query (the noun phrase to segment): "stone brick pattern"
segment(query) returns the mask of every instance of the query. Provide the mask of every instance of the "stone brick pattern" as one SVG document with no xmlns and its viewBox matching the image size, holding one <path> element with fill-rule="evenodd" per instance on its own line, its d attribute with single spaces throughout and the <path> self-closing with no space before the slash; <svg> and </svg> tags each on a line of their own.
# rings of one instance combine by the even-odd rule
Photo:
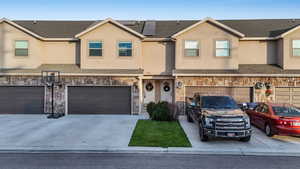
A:
<svg viewBox="0 0 300 169">
<path fill-rule="evenodd" d="M 121 77 L 99 76 L 61 76 L 62 85 L 58 86 L 55 86 L 54 93 L 54 112 L 65 113 L 66 101 L 66 88 L 68 85 L 79 86 L 91 86 L 95 85 L 100 86 L 118 86 L 122 85 L 127 86 L 137 86 L 138 80 L 134 77 Z M 41 76 L 0 76 L 0 86 L 39 86 L 45 86 L 41 82 Z M 133 105 L 133 109 L 132 111 L 135 115 L 139 110 L 139 90 L 137 87 L 133 87 L 132 93 Z M 45 113 L 51 113 L 51 87 L 46 87 L 45 100 L 45 105 L 44 109 Z"/>
<path fill-rule="evenodd" d="M 175 84 L 179 83 L 177 82 L 182 82 L 183 86 L 180 88 L 175 87 L 175 101 L 181 112 L 183 112 L 184 104 L 185 100 L 184 95 L 184 86 L 205 86 L 226 87 L 254 87 L 254 85 L 258 82 L 267 82 L 271 83 L 274 87 L 300 87 L 300 77 L 237 77 L 239 76 L 233 77 L 220 77 L 208 76 L 206 77 L 177 77 L 175 80 Z"/>
</svg>

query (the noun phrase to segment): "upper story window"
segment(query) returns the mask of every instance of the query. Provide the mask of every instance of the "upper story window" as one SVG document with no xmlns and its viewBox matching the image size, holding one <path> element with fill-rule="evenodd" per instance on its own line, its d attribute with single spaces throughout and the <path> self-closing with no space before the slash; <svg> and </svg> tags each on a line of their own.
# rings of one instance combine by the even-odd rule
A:
<svg viewBox="0 0 300 169">
<path fill-rule="evenodd" d="M 230 56 L 230 44 L 229 40 L 216 40 L 215 45 L 216 49 L 215 50 L 215 55 L 218 57 L 223 57 Z"/>
<path fill-rule="evenodd" d="M 26 40 L 19 40 L 15 41 L 15 56 L 27 56 L 29 55 L 28 48 L 29 44 L 28 46 L 28 41 Z"/>
<path fill-rule="evenodd" d="M 102 42 L 98 41 L 92 41 L 88 43 L 89 47 L 89 56 L 102 56 Z"/>
<path fill-rule="evenodd" d="M 300 56 L 300 40 L 293 40 L 292 43 L 292 48 L 293 56 Z"/>
<path fill-rule="evenodd" d="M 118 45 L 118 55 L 121 56 L 132 56 L 132 42 L 128 41 L 121 41 L 123 42 L 119 42 Z"/>
<path fill-rule="evenodd" d="M 184 43 L 184 55 L 187 56 L 199 56 L 199 42 L 195 40 L 186 40 Z"/>
</svg>

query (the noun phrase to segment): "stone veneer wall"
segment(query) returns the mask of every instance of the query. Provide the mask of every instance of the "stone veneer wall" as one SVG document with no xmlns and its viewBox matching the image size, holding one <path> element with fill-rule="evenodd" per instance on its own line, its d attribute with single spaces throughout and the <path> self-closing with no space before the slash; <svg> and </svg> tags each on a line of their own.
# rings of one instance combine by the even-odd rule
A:
<svg viewBox="0 0 300 169">
<path fill-rule="evenodd" d="M 210 76 L 208 77 L 177 77 L 175 80 L 175 84 L 179 83 L 177 82 L 182 82 L 183 86 L 180 88 L 175 88 L 175 101 L 181 113 L 183 113 L 184 103 L 185 100 L 184 95 L 184 86 L 206 86 L 227 87 L 254 87 L 254 85 L 258 82 L 267 82 L 271 83 L 274 87 L 300 87 L 300 77 L 233 77 L 235 76 L 229 77 L 216 77 Z"/>
<path fill-rule="evenodd" d="M 95 85 L 102 86 L 133 86 L 138 84 L 138 80 L 134 77 L 122 77 L 100 76 L 62 76 L 61 79 L 64 85 L 60 86 L 56 86 L 54 91 L 55 101 L 54 103 L 55 107 L 55 112 L 65 113 L 65 101 L 66 87 L 67 85 L 80 86 L 80 85 L 85 86 L 91 86 Z M 7 85 L 14 86 L 45 86 L 41 82 L 41 76 L 0 76 L 0 86 L 9 86 Z M 132 112 L 135 114 L 139 112 L 139 90 L 137 87 L 133 87 L 132 94 L 133 104 L 133 108 Z M 51 112 L 51 88 L 46 88 L 45 101 L 45 105 L 44 110 L 47 114 Z"/>
</svg>

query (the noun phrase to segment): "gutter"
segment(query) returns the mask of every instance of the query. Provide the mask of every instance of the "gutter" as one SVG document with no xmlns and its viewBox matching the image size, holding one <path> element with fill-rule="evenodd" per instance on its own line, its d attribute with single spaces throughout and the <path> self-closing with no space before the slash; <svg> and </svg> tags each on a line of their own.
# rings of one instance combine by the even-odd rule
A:
<svg viewBox="0 0 300 169">
<path fill-rule="evenodd" d="M 146 38 L 141 41 L 146 42 L 154 42 L 159 41 L 157 42 L 162 41 L 173 41 L 173 39 L 171 38 Z"/>
<path fill-rule="evenodd" d="M 60 73 L 61 76 L 125 76 L 123 77 L 130 76 L 140 76 L 144 74 L 111 74 L 95 73 Z M 0 73 L 0 76 L 41 76 L 41 73 Z"/>
<path fill-rule="evenodd" d="M 174 76 L 178 77 L 176 76 L 189 77 L 193 76 L 200 77 L 204 77 L 213 76 L 222 77 L 226 76 L 237 77 L 300 77 L 300 74 L 193 74 L 173 73 L 173 77 Z"/>
</svg>

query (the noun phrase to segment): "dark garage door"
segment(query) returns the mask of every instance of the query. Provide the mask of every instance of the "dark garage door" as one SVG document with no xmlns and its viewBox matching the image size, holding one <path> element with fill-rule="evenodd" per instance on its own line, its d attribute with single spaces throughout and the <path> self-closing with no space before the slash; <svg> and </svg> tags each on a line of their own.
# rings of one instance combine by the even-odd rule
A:
<svg viewBox="0 0 300 169">
<path fill-rule="evenodd" d="M 191 86 L 187 86 L 185 90 L 186 90 L 186 97 L 193 97 L 194 93 L 198 93 L 204 95 L 226 95 L 231 96 L 239 103 L 252 101 L 252 88 L 248 87 L 209 87 Z"/>
<path fill-rule="evenodd" d="M 90 87 L 84 86 L 76 87 L 68 87 L 68 113 L 71 114 L 131 114 L 131 87 L 125 86 L 120 86 L 114 87 L 110 86 L 106 87 L 92 86 Z"/>
<path fill-rule="evenodd" d="M 44 87 L 38 87 L 8 86 L 1 86 L 0 89 L 0 114 L 39 114 L 44 113 Z"/>
</svg>

